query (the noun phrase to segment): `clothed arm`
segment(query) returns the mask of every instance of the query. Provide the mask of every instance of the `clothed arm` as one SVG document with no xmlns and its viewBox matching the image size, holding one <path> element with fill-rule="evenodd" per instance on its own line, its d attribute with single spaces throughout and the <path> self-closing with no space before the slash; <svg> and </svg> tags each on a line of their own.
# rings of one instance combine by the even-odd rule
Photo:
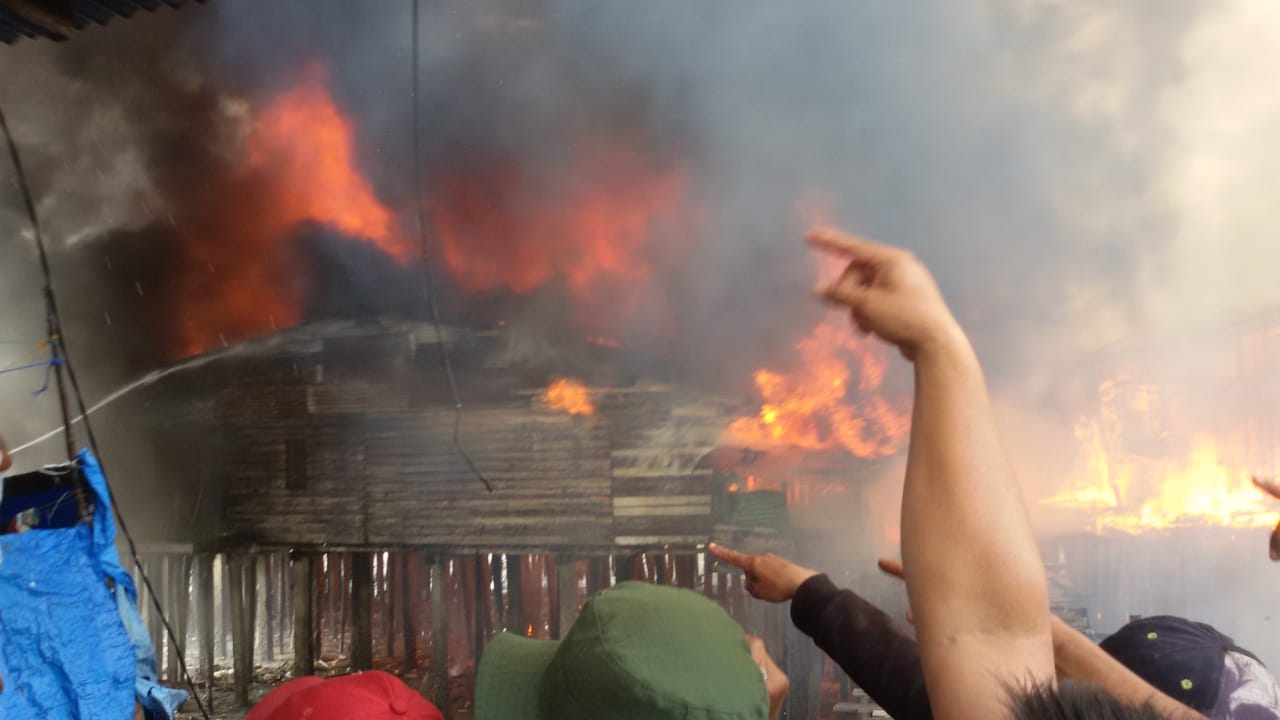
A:
<svg viewBox="0 0 1280 720">
<path fill-rule="evenodd" d="M 837 663 L 855 683 L 896 720 L 931 720 L 932 715 L 916 642 L 902 631 L 888 615 L 851 591 L 838 589 L 826 575 L 816 575 L 802 583 L 792 599 L 791 618 L 796 627 L 814 640 L 815 644 Z"/>
<path fill-rule="evenodd" d="M 1083 681 L 1097 685 L 1119 700 L 1135 705 L 1149 703 L 1159 713 L 1170 720 L 1205 720 L 1203 716 L 1156 689 L 1082 634 L 1054 615 L 1052 625 L 1055 663 L 1059 677 Z"/>
</svg>

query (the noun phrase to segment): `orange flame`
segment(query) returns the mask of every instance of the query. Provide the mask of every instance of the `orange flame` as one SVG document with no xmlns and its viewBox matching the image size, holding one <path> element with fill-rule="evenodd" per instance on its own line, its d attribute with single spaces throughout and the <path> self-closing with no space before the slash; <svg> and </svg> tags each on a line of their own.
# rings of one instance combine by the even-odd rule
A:
<svg viewBox="0 0 1280 720">
<path fill-rule="evenodd" d="M 1267 497 L 1251 484 L 1251 474 L 1227 459 L 1240 454 L 1223 450 L 1229 445 L 1204 434 L 1194 438 L 1188 452 L 1170 457 L 1151 458 L 1125 454 L 1114 449 L 1119 448 L 1114 383 L 1106 382 L 1100 387 L 1101 411 L 1098 419 L 1083 419 L 1077 424 L 1076 435 L 1081 444 L 1079 479 L 1068 488 L 1041 502 L 1045 504 L 1095 511 L 1097 530 L 1121 530 L 1129 533 L 1186 526 L 1238 527 L 1271 527 L 1280 517 Z M 1142 413 L 1149 411 L 1152 398 L 1148 392 L 1140 392 L 1128 401 L 1132 410 Z"/>
<path fill-rule="evenodd" d="M 757 371 L 753 377 L 763 402 L 757 415 L 735 419 L 726 432 L 726 441 L 733 444 L 758 445 L 790 445 L 810 449 L 842 447 L 857 457 L 872 458 L 893 455 L 902 449 L 910 429 L 910 407 L 907 398 L 888 399 L 881 394 L 887 367 L 885 352 L 856 335 L 845 319 L 832 315 L 815 327 L 810 336 L 797 344 L 803 367 L 790 375 L 765 369 Z M 857 377 L 850 369 L 851 365 L 857 368 Z"/>
<path fill-rule="evenodd" d="M 325 72 L 314 66 L 302 84 L 279 97 L 258 115 L 246 143 L 246 170 L 268 172 L 276 177 L 276 220 L 284 226 L 309 220 L 331 225 L 345 234 L 371 243 L 403 264 L 413 259 L 413 247 L 393 230 L 393 213 L 378 201 L 369 183 L 357 169 L 352 126 L 338 109 L 327 89 Z"/>
<path fill-rule="evenodd" d="M 681 172 L 655 166 L 653 162 L 628 149 L 597 144 L 583 147 L 570 170 L 553 178 L 540 178 L 518 168 L 494 166 L 458 176 L 437 191 L 431 202 L 433 230 L 441 245 L 441 257 L 454 279 L 465 289 L 476 292 L 504 289 L 524 295 L 554 281 L 570 293 L 579 312 L 617 311 L 630 312 L 649 279 L 652 264 L 648 255 L 655 233 L 679 215 L 685 182 Z M 600 318 L 587 318 L 602 326 Z"/>
<path fill-rule="evenodd" d="M 552 409 L 562 410 L 571 415 L 591 415 L 595 414 L 595 408 L 589 396 L 587 388 L 578 382 L 565 378 L 560 378 L 555 381 L 547 388 L 542 397 L 543 401 Z"/>
<path fill-rule="evenodd" d="M 175 219 L 201 228 L 185 243 L 186 266 L 180 278 L 174 309 L 179 317 L 174 354 L 182 358 L 294 324 L 301 320 L 304 292 L 297 253 L 289 241 L 299 223 L 314 222 L 334 227 L 345 235 L 371 243 L 403 264 L 412 258 L 412 247 L 395 231 L 392 212 L 379 202 L 357 167 L 352 125 L 336 106 L 327 89 L 324 70 L 315 65 L 298 86 L 282 94 L 255 115 L 246 136 L 242 157 L 211 198 L 220 202 L 200 217 Z"/>
</svg>

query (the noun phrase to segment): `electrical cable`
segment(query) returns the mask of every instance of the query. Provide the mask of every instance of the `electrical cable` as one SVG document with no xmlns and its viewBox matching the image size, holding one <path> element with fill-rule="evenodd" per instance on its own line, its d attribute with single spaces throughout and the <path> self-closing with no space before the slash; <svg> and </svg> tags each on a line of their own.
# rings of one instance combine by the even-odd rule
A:
<svg viewBox="0 0 1280 720">
<path fill-rule="evenodd" d="M 419 0 L 412 0 L 412 19 L 411 23 L 412 41 L 412 89 L 411 96 L 413 125 L 412 129 L 415 187 L 421 195 L 416 199 L 416 220 L 420 240 L 425 289 L 441 352 L 442 363 L 450 390 L 455 412 L 453 438 L 454 447 L 473 473 L 491 494 L 495 489 L 476 464 L 462 442 L 461 429 L 464 408 L 460 398 L 437 300 L 426 213 L 421 151 L 421 133 L 419 89 Z"/>
<path fill-rule="evenodd" d="M 121 531 L 126 539 L 130 554 L 175 652 L 182 674 L 204 719 L 210 719 L 187 667 L 180 645 L 141 562 L 135 541 L 129 531 L 119 504 L 110 483 L 79 383 L 65 345 L 65 335 L 61 330 L 60 320 L 47 253 L 30 190 L 15 142 L 2 109 L 0 109 L 0 129 L 5 137 L 27 213 L 35 238 L 45 285 L 46 321 L 52 356 L 51 363 L 57 365 L 57 386 L 62 414 L 68 456 L 74 462 L 74 438 L 63 375 L 64 370 L 72 388 L 90 448 L 98 460 L 108 495 Z"/>
</svg>

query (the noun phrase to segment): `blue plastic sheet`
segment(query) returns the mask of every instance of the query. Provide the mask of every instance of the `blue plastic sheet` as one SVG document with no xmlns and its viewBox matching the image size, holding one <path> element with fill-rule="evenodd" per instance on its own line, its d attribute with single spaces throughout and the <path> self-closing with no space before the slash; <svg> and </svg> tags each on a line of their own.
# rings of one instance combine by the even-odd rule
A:
<svg viewBox="0 0 1280 720">
<path fill-rule="evenodd" d="M 85 479 L 96 496 L 93 524 L 0 536 L 0 674 L 4 679 L 4 691 L 0 695 L 0 720 L 48 719 L 53 720 L 126 720 L 132 717 L 135 700 L 141 703 L 152 720 L 167 720 L 187 694 L 158 686 L 155 656 L 138 612 L 136 590 L 129 574 L 120 565 L 115 546 L 115 529 L 105 481 L 95 458 L 83 451 L 79 459 Z"/>
</svg>

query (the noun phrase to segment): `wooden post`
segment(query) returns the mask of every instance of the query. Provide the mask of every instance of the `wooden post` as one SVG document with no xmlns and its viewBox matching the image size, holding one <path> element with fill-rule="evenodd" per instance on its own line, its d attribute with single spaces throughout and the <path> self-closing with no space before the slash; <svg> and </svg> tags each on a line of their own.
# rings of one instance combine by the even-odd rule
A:
<svg viewBox="0 0 1280 720">
<path fill-rule="evenodd" d="M 400 557 L 401 599 L 403 641 L 404 657 L 402 667 L 405 674 L 411 673 L 417 666 L 417 650 L 416 646 L 417 634 L 415 618 L 416 600 L 413 580 L 414 574 L 414 564 L 410 564 L 414 553 L 404 552 Z"/>
<path fill-rule="evenodd" d="M 399 594 L 396 587 L 399 573 L 399 566 L 398 557 L 388 552 L 384 554 L 382 563 L 385 581 L 382 587 L 385 643 L 385 657 L 389 660 L 394 657 L 394 630 L 397 600 Z"/>
<path fill-rule="evenodd" d="M 560 586 L 558 581 L 560 556 L 548 556 L 544 564 L 546 576 L 546 583 L 548 599 L 548 615 L 551 639 L 562 639 L 560 602 Z"/>
<path fill-rule="evenodd" d="M 351 667 L 352 671 L 359 671 L 372 669 L 373 640 L 372 635 L 372 557 L 369 552 L 351 553 L 351 600 L 350 605 L 352 614 Z"/>
<path fill-rule="evenodd" d="M 275 643 L 275 586 L 273 573 L 274 567 L 274 553 L 268 553 L 263 556 L 261 566 L 261 584 L 263 588 L 264 642 L 263 646 L 264 660 L 269 663 L 274 663 Z"/>
<path fill-rule="evenodd" d="M 634 579 L 632 570 L 634 565 L 630 555 L 618 554 L 613 555 L 614 567 L 614 583 L 616 584 Z"/>
<path fill-rule="evenodd" d="M 252 555 L 236 554 L 231 557 L 230 578 L 232 601 L 231 615 L 232 625 L 234 665 L 234 687 L 236 700 L 239 707 L 249 707 L 249 693 L 254 667 L 254 647 L 256 624 L 256 560 Z"/>
<path fill-rule="evenodd" d="M 219 656 L 223 658 L 231 657 L 232 653 L 229 644 L 229 640 L 234 634 L 232 619 L 232 608 L 233 604 L 230 580 L 230 554 L 223 553 L 220 561 L 221 571 L 221 586 L 219 594 L 221 599 L 221 631 L 218 635 L 219 649 Z"/>
<path fill-rule="evenodd" d="M 608 568 L 602 568 L 601 559 L 593 557 L 587 560 L 587 592 L 589 597 L 600 590 L 604 573 Z"/>
<path fill-rule="evenodd" d="M 169 556 L 170 569 L 169 576 L 170 597 L 169 614 L 177 644 L 176 648 L 170 647 L 168 662 L 168 676 L 171 682 L 178 685 L 185 685 L 185 680 L 182 676 L 180 658 L 185 662 L 190 612 L 190 577 L 193 556 L 184 554 Z"/>
<path fill-rule="evenodd" d="M 157 660 L 157 672 L 162 672 L 164 668 L 164 653 L 166 644 L 163 638 L 163 630 L 160 620 L 160 615 L 156 609 L 157 600 L 164 605 L 165 571 L 164 556 L 153 555 L 143 560 L 143 568 L 150 585 L 145 602 L 148 631 Z"/>
<path fill-rule="evenodd" d="M 507 573 L 507 589 L 508 604 L 507 613 L 509 630 L 518 634 L 525 634 L 528 624 L 525 618 L 523 599 L 523 584 L 522 580 L 524 561 L 524 555 L 508 554 L 506 559 Z"/>
<path fill-rule="evenodd" d="M 337 557 L 338 563 L 334 586 L 330 591 L 336 593 L 337 613 L 337 632 L 338 650 L 339 656 L 347 650 L 347 621 L 349 605 L 348 600 L 351 585 L 349 572 L 350 562 L 350 553 L 338 553 Z"/>
<path fill-rule="evenodd" d="M 448 660 L 448 618 L 446 596 L 446 588 L 447 582 L 443 557 L 435 555 L 430 558 L 430 579 L 432 631 L 432 660 L 430 672 L 425 678 L 431 680 L 431 691 L 430 696 L 437 707 L 449 716 Z"/>
<path fill-rule="evenodd" d="M 696 577 L 697 559 L 695 554 L 689 553 L 684 553 L 675 557 L 675 584 L 679 587 L 692 590 L 696 589 Z"/>
<path fill-rule="evenodd" d="M 327 621 L 323 613 L 327 578 L 326 564 L 331 562 L 328 554 L 317 554 L 315 558 L 315 570 L 316 574 L 315 589 L 315 604 L 312 609 L 315 615 L 314 630 L 314 646 L 316 659 L 323 657 L 323 631 L 327 628 L 332 629 L 331 625 L 324 625 L 325 621 L 331 623 L 331 618 Z"/>
<path fill-rule="evenodd" d="M 494 628 L 494 633 L 506 628 L 504 600 L 504 555 L 494 553 L 490 557 Z"/>
<path fill-rule="evenodd" d="M 473 594 L 474 608 L 474 621 L 473 656 L 477 669 L 486 641 L 486 627 L 489 610 L 486 588 L 486 583 L 489 574 L 484 566 L 485 558 L 484 554 L 476 554 L 474 561 L 474 570 L 473 574 L 474 582 Z"/>
<path fill-rule="evenodd" d="M 214 565 L 216 556 L 211 553 L 199 557 L 197 584 L 197 594 L 199 601 L 198 636 L 204 674 L 204 681 L 206 692 L 206 706 L 209 711 L 213 712 L 214 652 L 214 608 L 215 604 L 214 581 Z"/>
<path fill-rule="evenodd" d="M 313 574 L 316 565 L 310 555 L 295 554 L 292 558 L 292 569 L 294 622 L 293 641 L 294 652 L 293 669 L 293 677 L 299 677 L 314 674 L 316 655 L 315 635 L 313 631 L 313 626 L 315 622 L 313 585 L 314 581 Z"/>
<path fill-rule="evenodd" d="M 576 564 L 573 559 L 559 554 L 556 559 L 556 572 L 558 583 L 558 628 L 561 638 L 569 631 L 578 615 L 577 590 L 578 585 L 577 578 Z"/>
<path fill-rule="evenodd" d="M 279 643 L 278 650 L 281 655 L 285 654 L 287 640 L 286 635 L 287 620 L 292 614 L 292 596 L 290 582 L 291 575 L 289 570 L 290 564 L 290 555 L 287 551 L 279 554 L 278 561 L 280 570 L 278 574 L 280 584 L 279 589 L 279 612 L 281 631 L 279 635 Z"/>
</svg>

